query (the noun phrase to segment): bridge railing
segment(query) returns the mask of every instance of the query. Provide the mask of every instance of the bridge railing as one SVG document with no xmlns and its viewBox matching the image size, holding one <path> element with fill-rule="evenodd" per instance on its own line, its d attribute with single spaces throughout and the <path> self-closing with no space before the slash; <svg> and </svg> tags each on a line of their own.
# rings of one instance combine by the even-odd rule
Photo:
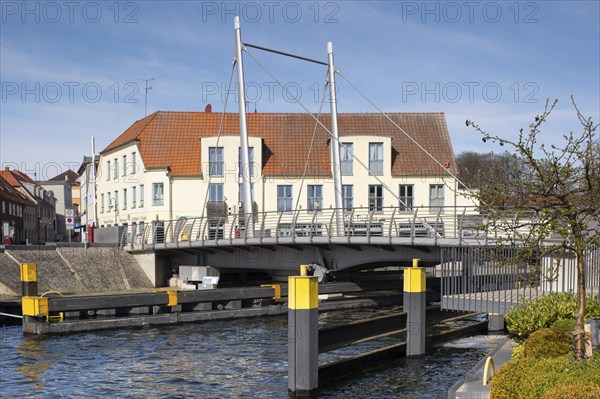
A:
<svg viewBox="0 0 600 399">
<path fill-rule="evenodd" d="M 127 226 L 122 235 L 120 244 L 124 249 L 139 250 L 153 248 L 158 245 L 183 247 L 187 246 L 242 245 L 249 239 L 290 242 L 312 240 L 316 238 L 364 237 L 368 240 L 377 237 L 400 237 L 413 239 L 426 237 L 435 238 L 467 238 L 484 236 L 477 226 L 483 219 L 475 207 L 416 207 L 411 211 L 405 211 L 395 207 L 374 209 L 365 208 L 354 208 L 343 212 L 344 218 L 343 231 L 337 231 L 336 209 L 332 208 L 316 211 L 298 210 L 286 212 L 258 212 L 252 215 L 252 231 L 247 230 L 244 215 L 234 214 L 223 217 L 184 217 L 173 220 L 159 220 L 144 224 L 143 228 L 139 225 Z"/>
</svg>

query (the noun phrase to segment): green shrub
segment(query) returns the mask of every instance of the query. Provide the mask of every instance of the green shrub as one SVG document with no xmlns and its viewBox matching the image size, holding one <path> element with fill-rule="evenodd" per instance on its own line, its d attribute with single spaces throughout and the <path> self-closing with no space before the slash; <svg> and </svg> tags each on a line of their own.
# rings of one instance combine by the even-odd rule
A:
<svg viewBox="0 0 600 399">
<path fill-rule="evenodd" d="M 534 300 L 524 300 L 521 307 L 513 307 L 506 316 L 507 330 L 514 336 L 516 340 L 521 341 L 525 340 L 530 334 L 539 329 L 551 327 L 553 323 L 560 319 L 575 319 L 577 308 L 577 297 L 572 293 L 552 293 L 548 295 Z M 588 297 L 586 307 L 586 318 L 600 317 L 600 302 L 598 297 Z"/>
<path fill-rule="evenodd" d="M 552 323 L 551 327 L 559 330 L 565 333 L 566 334 L 571 335 L 575 328 L 576 323 L 575 319 L 560 319 Z"/>
<path fill-rule="evenodd" d="M 600 386 L 600 356 L 596 356 L 589 360 L 579 361 L 574 360 L 571 355 L 554 358 L 542 358 L 538 359 L 530 357 L 518 359 L 512 359 L 502 366 L 496 375 L 492 378 L 490 399 L 540 399 L 548 392 L 566 385 L 585 384 L 594 384 Z"/>
<path fill-rule="evenodd" d="M 546 328 L 533 332 L 523 344 L 525 357 L 542 358 L 552 358 L 567 355 L 572 352 L 572 338 L 565 333 L 557 329 L 551 328 Z"/>
<path fill-rule="evenodd" d="M 490 386 L 490 399 L 514 399 L 518 397 L 520 391 L 521 379 L 531 368 L 531 365 L 535 363 L 536 360 L 532 358 L 514 358 L 505 363 L 492 378 Z"/>
<path fill-rule="evenodd" d="M 522 344 L 520 344 L 513 348 L 512 357 L 513 358 L 523 358 L 525 357 L 524 352 L 525 346 Z"/>
<path fill-rule="evenodd" d="M 600 399 L 600 386 L 593 383 L 581 382 L 575 382 L 575 383 L 558 387 L 546 392 L 540 399 Z"/>
<path fill-rule="evenodd" d="M 538 330 L 529 336 L 523 345 L 525 357 L 532 357 L 536 358 L 553 357 L 568 355 L 573 349 L 571 346 L 571 337 L 561 331 L 554 328 L 544 328 Z"/>
</svg>

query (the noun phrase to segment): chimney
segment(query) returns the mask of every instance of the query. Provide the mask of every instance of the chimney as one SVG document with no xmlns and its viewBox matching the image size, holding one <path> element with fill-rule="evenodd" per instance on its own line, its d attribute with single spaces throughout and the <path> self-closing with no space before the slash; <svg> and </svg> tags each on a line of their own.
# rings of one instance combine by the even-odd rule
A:
<svg viewBox="0 0 600 399">
<path fill-rule="evenodd" d="M 211 113 L 212 111 L 212 106 L 211 104 L 207 104 L 205 108 L 205 113 Z"/>
</svg>

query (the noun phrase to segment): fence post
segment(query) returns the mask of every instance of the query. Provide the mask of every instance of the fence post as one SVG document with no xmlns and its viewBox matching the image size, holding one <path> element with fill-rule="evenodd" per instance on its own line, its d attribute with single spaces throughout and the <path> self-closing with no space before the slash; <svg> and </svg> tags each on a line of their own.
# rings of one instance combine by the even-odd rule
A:
<svg viewBox="0 0 600 399">
<path fill-rule="evenodd" d="M 20 266 L 20 274 L 22 290 L 22 296 L 38 296 L 37 270 L 37 264 L 21 263 Z"/>
<path fill-rule="evenodd" d="M 288 283 L 288 390 L 297 395 L 305 395 L 318 388 L 318 283 L 317 277 L 309 276 L 290 276 Z"/>
<path fill-rule="evenodd" d="M 37 322 L 36 317 L 48 316 L 48 298 L 38 297 L 37 268 L 37 264 L 23 263 L 20 266 L 20 276 L 22 287 L 22 299 L 23 333 L 41 334 L 45 333 L 44 324 Z"/>
<path fill-rule="evenodd" d="M 418 267 L 419 259 L 413 259 L 413 267 L 404 269 L 404 287 L 403 306 L 406 313 L 407 311 L 407 335 L 406 356 L 415 356 L 425 353 L 425 330 L 426 298 L 426 277 L 425 268 Z"/>
</svg>

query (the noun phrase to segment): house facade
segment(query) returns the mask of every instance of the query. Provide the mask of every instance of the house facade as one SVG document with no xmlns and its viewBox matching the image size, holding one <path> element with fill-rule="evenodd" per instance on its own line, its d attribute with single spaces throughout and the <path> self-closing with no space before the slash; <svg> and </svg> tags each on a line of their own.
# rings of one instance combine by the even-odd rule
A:
<svg viewBox="0 0 600 399">
<path fill-rule="evenodd" d="M 220 218 L 243 213 L 243 196 L 241 188 L 239 117 L 237 113 L 225 113 L 220 134 L 219 130 L 222 114 L 213 113 L 208 106 L 206 112 L 156 112 L 136 122 L 101 152 L 97 170 L 96 202 L 99 227 L 120 226 L 144 226 L 152 222 L 204 216 Z M 458 189 L 456 179 L 452 177 L 458 171 L 443 113 L 393 113 L 389 115 L 418 145 L 380 114 L 338 114 L 341 160 L 343 207 L 348 212 L 360 207 L 376 214 L 392 207 L 400 212 L 428 214 L 438 214 L 473 205 Z M 251 168 L 247 173 L 251 176 L 254 212 L 284 213 L 298 210 L 314 212 L 335 207 L 335 195 L 330 156 L 332 141 L 328 132 L 317 124 L 311 115 L 286 113 L 252 113 L 247 115 Z M 330 115 L 321 115 L 321 122 L 329 128 Z"/>
<path fill-rule="evenodd" d="M 24 225 L 26 228 L 29 243 L 36 244 L 40 244 L 56 241 L 56 199 L 51 191 L 47 191 L 40 185 L 26 174 L 18 170 L 6 168 L 0 172 L 0 176 L 10 184 L 20 195 L 26 199 L 26 203 L 24 211 L 25 216 Z"/>
<path fill-rule="evenodd" d="M 95 178 L 98 163 L 98 159 L 97 155 L 94 162 L 92 162 L 92 157 L 84 156 L 83 161 L 77 171 L 77 185 L 79 188 L 79 215 L 78 215 L 80 222 L 80 238 L 82 242 L 88 242 L 88 227 L 91 221 L 96 222 L 95 193 Z"/>
<path fill-rule="evenodd" d="M 0 243 L 4 245 L 15 244 L 19 244 L 26 239 L 24 224 L 24 219 L 26 215 L 25 209 L 26 203 L 25 199 L 4 179 L 0 176 L 0 230 L 2 238 Z"/>
<path fill-rule="evenodd" d="M 78 206 L 74 200 L 73 191 L 73 186 L 79 187 L 75 182 L 75 172 L 69 171 L 61 174 L 49 180 L 37 182 L 48 192 L 51 192 L 56 200 L 55 216 L 56 224 L 56 241 L 72 241 L 74 230 L 67 228 L 67 211 L 72 210 L 74 215 L 78 215 Z M 76 194 L 79 195 L 79 189 Z"/>
</svg>

